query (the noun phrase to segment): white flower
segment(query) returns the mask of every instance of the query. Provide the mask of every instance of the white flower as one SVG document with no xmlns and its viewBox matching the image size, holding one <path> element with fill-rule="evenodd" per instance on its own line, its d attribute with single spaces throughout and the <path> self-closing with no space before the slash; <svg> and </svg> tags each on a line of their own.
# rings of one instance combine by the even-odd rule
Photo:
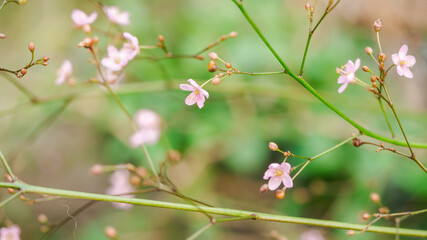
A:
<svg viewBox="0 0 427 240">
<path fill-rule="evenodd" d="M 130 24 L 129 13 L 126 11 L 120 11 L 120 9 L 118 7 L 114 6 L 109 7 L 105 6 L 103 9 L 107 16 L 110 20 L 112 22 L 121 25 L 128 25 Z"/>
<path fill-rule="evenodd" d="M 16 225 L 12 225 L 8 227 L 4 227 L 0 229 L 0 240 L 20 240 L 20 235 L 21 231 L 19 227 Z"/>
<path fill-rule="evenodd" d="M 283 162 L 282 164 L 274 163 L 270 164 L 267 171 L 265 173 L 263 179 L 265 180 L 269 179 L 268 186 L 271 191 L 275 190 L 280 186 L 282 182 L 286 188 L 291 188 L 293 187 L 293 183 L 291 178 L 289 174 L 290 174 L 291 165 L 289 163 Z"/>
<path fill-rule="evenodd" d="M 129 33 L 125 32 L 124 31 L 123 36 L 124 38 L 128 40 L 124 45 L 124 46 L 122 47 L 128 51 L 128 59 L 131 60 L 138 54 L 140 53 L 139 42 L 137 38 Z"/>
<path fill-rule="evenodd" d="M 192 85 L 186 84 L 180 84 L 180 88 L 183 90 L 188 91 L 192 91 L 187 97 L 185 100 L 185 104 L 189 105 L 190 106 L 196 103 L 200 109 L 204 106 L 205 98 L 209 98 L 209 93 L 200 86 L 193 80 L 188 78 L 188 82 Z"/>
<path fill-rule="evenodd" d="M 405 43 L 400 49 L 398 53 L 392 55 L 392 59 L 393 63 L 397 66 L 397 72 L 399 76 L 404 76 L 408 78 L 413 78 L 413 74 L 409 68 L 413 67 L 416 62 L 415 56 L 407 55 L 408 49 L 408 47 Z"/>
<path fill-rule="evenodd" d="M 161 135 L 161 120 L 158 114 L 150 110 L 146 109 L 142 109 L 137 111 L 134 117 L 135 122 L 138 126 L 138 130 L 132 134 L 129 141 L 131 146 L 134 147 L 140 146 L 143 144 L 149 144 L 151 145 L 157 143 Z"/>
<path fill-rule="evenodd" d="M 101 61 L 102 65 L 103 65 L 113 71 L 120 71 L 123 67 L 127 65 L 129 60 L 129 56 L 128 58 L 129 53 L 127 50 L 122 48 L 120 51 L 115 47 L 111 45 L 107 47 L 108 54 L 108 58 L 103 58 Z"/>
<path fill-rule="evenodd" d="M 58 76 L 55 83 L 58 85 L 60 85 L 66 82 L 72 83 L 73 82 L 71 76 L 72 78 L 72 70 L 73 70 L 71 62 L 68 60 L 64 60 L 63 64 L 61 66 L 59 70 L 58 68 L 57 74 Z"/>
<path fill-rule="evenodd" d="M 97 12 L 92 12 L 90 16 L 87 15 L 82 11 L 78 9 L 76 9 L 72 11 L 71 17 L 76 27 L 83 27 L 83 26 L 92 24 L 96 19 L 98 15 Z"/>
<path fill-rule="evenodd" d="M 342 93 L 346 88 L 349 82 L 350 83 L 354 83 L 356 82 L 355 77 L 355 73 L 358 69 L 360 66 L 360 59 L 357 59 L 354 64 L 350 59 L 344 67 L 340 69 L 338 68 L 335 70 L 341 75 L 338 79 L 338 84 L 343 84 L 338 90 L 339 93 Z"/>
<path fill-rule="evenodd" d="M 106 190 L 106 194 L 111 195 L 118 195 L 122 197 L 127 197 L 132 198 L 136 196 L 133 194 L 125 194 L 135 192 L 135 190 L 133 186 L 129 183 L 129 171 L 124 169 L 120 169 L 122 170 L 117 170 L 111 175 L 110 180 L 111 186 Z M 113 202 L 112 201 L 113 206 L 120 209 L 127 210 L 131 209 L 133 206 L 132 204 Z"/>
</svg>

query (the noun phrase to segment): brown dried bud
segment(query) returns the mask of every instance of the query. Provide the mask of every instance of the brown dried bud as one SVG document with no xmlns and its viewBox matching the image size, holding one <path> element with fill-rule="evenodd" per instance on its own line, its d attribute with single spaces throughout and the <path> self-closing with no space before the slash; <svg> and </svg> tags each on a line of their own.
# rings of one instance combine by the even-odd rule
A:
<svg viewBox="0 0 427 240">
<path fill-rule="evenodd" d="M 204 60 L 204 57 L 200 55 L 196 56 L 196 58 L 200 60 Z"/>
<path fill-rule="evenodd" d="M 115 228 L 111 226 L 107 226 L 104 231 L 106 236 L 111 239 L 115 239 L 117 236 L 117 232 Z"/>
<path fill-rule="evenodd" d="M 373 51 L 371 47 L 367 47 L 366 46 L 365 51 L 368 55 L 370 55 L 374 52 Z"/>
<path fill-rule="evenodd" d="M 37 217 L 37 221 L 42 224 L 44 224 L 48 222 L 48 217 L 44 214 L 39 214 Z"/>
<path fill-rule="evenodd" d="M 270 150 L 275 151 L 279 150 L 278 149 L 278 145 L 274 142 L 269 142 L 269 146 Z"/>
<path fill-rule="evenodd" d="M 379 87 L 378 86 L 376 82 L 375 82 L 371 85 L 375 88 Z"/>
<path fill-rule="evenodd" d="M 376 82 L 376 80 L 377 80 L 375 76 L 371 76 L 370 79 L 372 83 Z"/>
<path fill-rule="evenodd" d="M 212 84 L 215 85 L 219 85 L 221 83 L 221 79 L 217 77 L 214 77 L 212 80 Z"/>
<path fill-rule="evenodd" d="M 44 56 L 43 59 L 43 61 L 48 61 L 50 58 L 46 56 Z"/>
<path fill-rule="evenodd" d="M 234 31 L 230 33 L 229 36 L 230 38 L 234 38 L 237 37 L 238 33 Z"/>
<path fill-rule="evenodd" d="M 269 184 L 263 184 L 260 188 L 259 193 L 260 191 L 260 195 L 261 194 L 269 190 L 268 185 Z"/>
<path fill-rule="evenodd" d="M 28 49 L 32 52 L 35 50 L 35 44 L 32 42 L 31 41 L 28 45 Z"/>
<path fill-rule="evenodd" d="M 181 156 L 180 152 L 179 152 L 175 150 L 169 150 L 167 153 L 167 159 L 174 163 L 179 163 L 181 160 Z"/>
<path fill-rule="evenodd" d="M 370 70 L 368 66 L 362 66 L 362 70 L 366 72 L 369 72 Z"/>
<path fill-rule="evenodd" d="M 355 231 L 353 230 L 349 230 L 345 233 L 349 236 L 354 236 L 355 235 Z"/>
<path fill-rule="evenodd" d="M 359 138 L 354 138 L 352 143 L 353 143 L 354 146 L 357 147 L 361 146 L 363 143 Z"/>
<path fill-rule="evenodd" d="M 378 60 L 381 62 L 385 62 L 386 60 L 386 55 L 383 53 L 379 53 L 378 56 Z"/>
<path fill-rule="evenodd" d="M 158 37 L 158 41 L 162 43 L 164 42 L 164 36 L 163 35 L 159 35 Z"/>
<path fill-rule="evenodd" d="M 232 67 L 231 63 L 227 62 L 225 63 L 225 67 L 231 69 L 229 68 L 233 68 Z"/>
<path fill-rule="evenodd" d="M 103 173 L 104 173 L 104 166 L 100 164 L 96 164 L 92 166 L 90 170 L 90 173 L 93 175 L 99 175 Z"/>
<path fill-rule="evenodd" d="M 277 189 L 275 192 L 275 194 L 276 198 L 281 199 L 283 199 L 285 196 L 285 191 L 284 191 L 281 189 Z"/>
<path fill-rule="evenodd" d="M 215 72 L 217 69 L 217 65 L 215 61 L 211 60 L 211 62 L 210 60 L 207 66 L 208 68 L 209 73 L 210 72 Z"/>
<path fill-rule="evenodd" d="M 374 22 L 373 27 L 374 25 L 374 29 L 377 33 L 378 32 L 381 30 L 382 26 L 382 20 L 380 19 L 378 19 Z"/>
<path fill-rule="evenodd" d="M 6 35 L 4 33 L 0 33 L 0 39 L 2 39 L 6 38 Z"/>
<path fill-rule="evenodd" d="M 92 47 L 93 43 L 94 45 L 94 40 L 92 38 L 88 37 L 87 37 L 82 40 L 83 44 L 83 45 L 85 48 L 89 48 Z"/>
<path fill-rule="evenodd" d="M 379 194 L 374 192 L 375 193 L 371 193 L 370 196 L 370 200 L 374 203 L 379 203 L 380 201 L 380 196 Z"/>
<path fill-rule="evenodd" d="M 384 214 L 389 214 L 390 213 L 390 209 L 387 207 L 380 207 L 378 210 L 379 213 Z"/>
<path fill-rule="evenodd" d="M 138 167 L 136 170 L 137 175 L 142 178 L 144 178 L 148 175 L 148 171 L 147 168 L 143 167 Z"/>
<path fill-rule="evenodd" d="M 27 73 L 27 69 L 24 68 L 20 70 L 21 74 L 24 75 Z"/>
<path fill-rule="evenodd" d="M 362 219 L 365 220 L 369 220 L 370 218 L 371 217 L 369 213 L 366 212 L 362 214 Z"/>
</svg>

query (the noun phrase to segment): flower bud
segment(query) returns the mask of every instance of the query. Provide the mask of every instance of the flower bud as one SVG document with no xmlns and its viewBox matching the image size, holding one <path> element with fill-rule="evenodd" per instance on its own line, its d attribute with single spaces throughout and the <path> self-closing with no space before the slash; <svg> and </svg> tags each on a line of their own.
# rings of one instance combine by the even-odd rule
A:
<svg viewBox="0 0 427 240">
<path fill-rule="evenodd" d="M 212 53 L 209 53 L 209 58 L 210 56 L 211 60 L 215 60 L 218 59 L 218 55 L 214 52 L 210 52 Z"/>
<path fill-rule="evenodd" d="M 215 62 L 216 61 L 211 60 L 211 62 L 210 60 L 208 64 L 207 68 L 208 66 L 208 71 L 211 72 L 215 72 L 217 70 L 217 66 Z"/>
<path fill-rule="evenodd" d="M 47 66 L 48 64 L 48 62 L 43 62 L 42 64 L 43 66 Z"/>
<path fill-rule="evenodd" d="M 345 233 L 349 236 L 354 236 L 355 235 L 355 231 L 353 230 L 349 230 Z"/>
<path fill-rule="evenodd" d="M 380 207 L 378 210 L 379 213 L 384 214 L 389 214 L 390 213 L 390 209 L 387 207 Z"/>
<path fill-rule="evenodd" d="M 32 42 L 31 41 L 28 45 L 28 49 L 32 52 L 34 52 L 35 48 L 35 44 Z"/>
<path fill-rule="evenodd" d="M 91 38 L 88 37 L 84 38 L 82 42 L 83 42 L 83 46 L 86 48 L 88 48 L 92 47 L 93 43 L 94 45 L 94 40 Z"/>
<path fill-rule="evenodd" d="M 167 159 L 172 162 L 175 163 L 179 163 L 181 160 L 181 156 L 180 152 L 179 152 L 175 150 L 169 150 L 167 153 Z"/>
<path fill-rule="evenodd" d="M 372 48 L 370 47 L 366 47 L 365 50 L 366 54 L 371 55 L 373 52 Z"/>
<path fill-rule="evenodd" d="M 196 58 L 200 60 L 204 60 L 204 57 L 200 55 L 196 56 Z"/>
<path fill-rule="evenodd" d="M 221 83 L 221 79 L 217 77 L 216 77 L 212 79 L 212 84 L 215 85 L 219 85 Z"/>
<path fill-rule="evenodd" d="M 18 0 L 18 4 L 21 5 L 26 4 L 27 0 Z"/>
<path fill-rule="evenodd" d="M 371 76 L 370 79 L 372 83 L 376 82 L 376 77 L 375 76 Z"/>
<path fill-rule="evenodd" d="M 377 33 L 378 32 L 381 30 L 382 26 L 382 20 L 380 19 L 378 19 L 374 22 L 373 27 L 374 25 L 374 29 Z"/>
<path fill-rule="evenodd" d="M 2 39 L 6 38 L 6 35 L 4 33 L 0 33 L 0 39 Z"/>
<path fill-rule="evenodd" d="M 362 214 L 362 219 L 365 220 L 369 220 L 370 218 L 370 214 L 366 212 Z"/>
<path fill-rule="evenodd" d="M 263 184 L 260 188 L 259 193 L 260 191 L 260 195 L 261 194 L 269 190 L 268 185 L 269 184 Z"/>
<path fill-rule="evenodd" d="M 374 203 L 379 203 L 380 201 L 380 196 L 379 194 L 374 192 L 375 193 L 371 193 L 370 196 L 370 200 Z"/>
<path fill-rule="evenodd" d="M 158 37 L 158 41 L 162 43 L 164 42 L 164 36 L 163 35 L 159 35 Z"/>
<path fill-rule="evenodd" d="M 111 226 L 107 226 L 104 231 L 106 236 L 111 239 L 113 239 L 117 237 L 117 232 L 115 228 Z"/>
<path fill-rule="evenodd" d="M 231 63 L 227 62 L 225 63 L 225 67 L 230 69 L 231 67 L 232 69 Z"/>
<path fill-rule="evenodd" d="M 362 70 L 366 72 L 369 72 L 370 70 L 368 66 L 362 66 Z"/>
<path fill-rule="evenodd" d="M 24 68 L 20 70 L 21 74 L 24 75 L 27 73 L 27 69 Z"/>
<path fill-rule="evenodd" d="M 238 33 L 234 31 L 230 33 L 229 36 L 230 38 L 234 38 L 237 37 Z"/>
<path fill-rule="evenodd" d="M 222 35 L 220 38 L 221 41 L 223 41 L 227 39 L 227 36 L 226 35 Z"/>
<path fill-rule="evenodd" d="M 141 179 L 137 176 L 133 175 L 130 179 L 130 181 L 131 185 L 136 186 L 137 186 L 141 183 Z"/>
<path fill-rule="evenodd" d="M 279 150 L 278 149 L 278 145 L 274 142 L 269 142 L 269 146 L 270 150 L 275 151 Z"/>
<path fill-rule="evenodd" d="M 37 217 L 37 221 L 42 224 L 44 224 L 48 222 L 48 217 L 44 214 L 39 214 Z"/>
<path fill-rule="evenodd" d="M 89 34 L 91 32 L 91 28 L 90 24 L 85 24 L 83 27 L 83 31 L 85 34 Z"/>
<path fill-rule="evenodd" d="M 137 175 L 142 178 L 146 177 L 148 175 L 148 171 L 147 168 L 143 167 L 138 167 L 136 170 Z"/>
<path fill-rule="evenodd" d="M 285 196 L 285 191 L 284 191 L 281 189 L 277 189 L 275 192 L 276 198 L 281 199 L 283 199 Z"/>
<path fill-rule="evenodd" d="M 308 1 L 305 5 L 305 9 L 308 11 L 312 10 L 311 9 L 311 6 Z"/>
<path fill-rule="evenodd" d="M 14 194 L 15 192 L 16 191 L 12 188 L 7 188 L 7 190 L 10 194 Z"/>
<path fill-rule="evenodd" d="M 46 56 L 44 56 L 43 59 L 43 61 L 48 61 L 50 58 Z"/>
<path fill-rule="evenodd" d="M 291 156 L 291 152 L 289 151 L 285 152 L 282 154 L 286 157 L 287 157 Z"/>
<path fill-rule="evenodd" d="M 354 143 L 352 144 L 356 147 L 360 147 L 358 146 L 362 145 L 362 141 L 358 138 L 354 138 L 352 143 Z"/>
<path fill-rule="evenodd" d="M 100 164 L 96 164 L 92 166 L 90 170 L 90 173 L 93 175 L 99 175 L 103 173 L 104 173 L 104 166 Z"/>
<path fill-rule="evenodd" d="M 49 231 L 50 227 L 49 229 L 49 226 L 45 225 L 41 225 L 43 226 L 40 226 L 40 231 L 41 233 L 45 233 Z"/>
<path fill-rule="evenodd" d="M 386 60 L 386 55 L 383 53 L 379 53 L 378 56 L 378 60 L 381 62 L 385 62 Z"/>
<path fill-rule="evenodd" d="M 371 85 L 375 88 L 379 87 L 378 86 L 376 82 L 375 82 Z"/>
</svg>

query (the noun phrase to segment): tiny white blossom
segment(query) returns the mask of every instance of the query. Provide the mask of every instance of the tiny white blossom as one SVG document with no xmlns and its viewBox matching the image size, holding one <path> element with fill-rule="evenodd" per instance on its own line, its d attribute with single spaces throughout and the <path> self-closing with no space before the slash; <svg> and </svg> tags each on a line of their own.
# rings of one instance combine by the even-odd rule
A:
<svg viewBox="0 0 427 240">
<path fill-rule="evenodd" d="M 413 74 L 410 69 L 411 68 L 415 65 L 416 61 L 415 57 L 410 55 L 407 55 L 408 49 L 408 47 L 405 43 L 400 49 L 398 53 L 392 55 L 392 59 L 393 63 L 397 66 L 397 72 L 399 76 L 404 76 L 408 78 L 413 78 Z"/>
<path fill-rule="evenodd" d="M 274 163 L 270 164 L 267 171 L 265 173 L 263 179 L 265 180 L 269 179 L 268 186 L 268 187 L 271 191 L 275 190 L 280 186 L 282 182 L 286 188 L 291 188 L 293 187 L 293 183 L 291 178 L 289 174 L 290 174 L 291 165 L 289 163 L 283 162 L 282 164 Z"/>
<path fill-rule="evenodd" d="M 77 28 L 83 27 L 83 26 L 92 24 L 96 19 L 98 15 L 97 12 L 92 12 L 89 16 L 85 13 L 82 11 L 78 9 L 76 9 L 72 11 L 71 17 L 74 23 Z"/>
<path fill-rule="evenodd" d="M 134 147 L 140 146 L 143 144 L 149 144 L 151 145 L 157 143 L 160 138 L 161 134 L 161 120 L 158 114 L 148 109 L 142 109 L 137 111 L 134 117 L 135 122 L 138 126 L 138 130 L 132 134 L 129 140 L 131 146 Z"/>
<path fill-rule="evenodd" d="M 0 240 L 20 240 L 20 235 L 21 231 L 19 227 L 16 225 L 12 225 L 8 227 L 4 227 L 0 229 Z"/>
<path fill-rule="evenodd" d="M 129 12 L 125 11 L 121 11 L 118 7 L 114 6 L 108 7 L 106 5 L 103 9 L 105 13 L 111 22 L 121 25 L 130 25 Z"/>
<path fill-rule="evenodd" d="M 130 175 L 128 170 L 122 169 L 119 170 L 117 170 L 111 175 L 110 180 L 111 186 L 106 190 L 106 194 L 111 195 L 118 195 L 122 197 L 127 197 L 132 198 L 136 196 L 133 194 L 125 194 L 135 192 L 135 190 L 133 186 L 129 183 L 129 179 Z M 113 206 L 120 209 L 127 210 L 131 209 L 133 206 L 132 204 L 113 202 L 112 201 Z"/>
<path fill-rule="evenodd" d="M 128 40 L 124 45 L 124 46 L 122 47 L 128 51 L 128 59 L 131 60 L 138 54 L 140 53 L 139 42 L 137 38 L 129 33 L 125 32 L 124 31 L 123 36 L 124 38 Z"/>
<path fill-rule="evenodd" d="M 73 70 L 71 62 L 68 60 L 64 60 L 64 61 L 60 68 L 58 69 L 57 74 L 58 76 L 55 83 L 58 85 L 60 85 L 66 82 L 68 82 L 72 83 L 72 72 Z"/>
<path fill-rule="evenodd" d="M 111 45 L 107 48 L 108 53 L 108 57 L 102 59 L 101 61 L 102 65 L 103 65 L 113 71 L 120 71 L 123 67 L 127 65 L 129 61 L 129 57 L 128 56 L 129 52 L 125 49 L 117 50 L 117 48 Z"/>
</svg>

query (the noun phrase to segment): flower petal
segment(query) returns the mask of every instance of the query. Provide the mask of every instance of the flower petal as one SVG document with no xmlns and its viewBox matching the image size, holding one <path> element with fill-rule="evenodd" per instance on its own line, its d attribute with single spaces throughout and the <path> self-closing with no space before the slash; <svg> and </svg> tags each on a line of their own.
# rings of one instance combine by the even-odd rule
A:
<svg viewBox="0 0 427 240">
<path fill-rule="evenodd" d="M 344 84 L 342 83 L 348 82 L 347 77 L 345 76 L 340 76 L 338 79 L 337 83 L 340 84 Z"/>
<path fill-rule="evenodd" d="M 395 65 L 399 65 L 399 58 L 398 54 L 392 54 L 392 60 Z"/>
<path fill-rule="evenodd" d="M 413 78 L 413 74 L 409 68 L 404 68 L 403 71 L 403 75 L 408 78 Z"/>
<path fill-rule="evenodd" d="M 90 24 L 93 23 L 96 19 L 98 15 L 98 13 L 96 12 L 92 12 L 90 16 L 88 17 L 87 21 L 88 23 L 86 24 Z"/>
<path fill-rule="evenodd" d="M 274 169 L 279 167 L 281 165 L 277 163 L 271 163 L 268 167 L 269 169 L 274 168 Z"/>
<path fill-rule="evenodd" d="M 187 81 L 192 85 L 195 87 L 200 88 L 200 86 L 192 79 L 188 79 Z"/>
<path fill-rule="evenodd" d="M 355 67 L 354 64 L 351 60 L 348 60 L 348 61 L 345 68 L 346 72 L 354 72 Z"/>
<path fill-rule="evenodd" d="M 404 59 L 405 55 L 406 56 L 408 49 L 408 47 L 405 43 L 400 49 L 398 53 L 400 59 Z"/>
<path fill-rule="evenodd" d="M 280 165 L 280 166 L 282 170 L 283 173 L 289 174 L 291 167 L 292 166 L 288 163 L 285 162 Z"/>
<path fill-rule="evenodd" d="M 281 182 L 282 182 L 280 178 L 275 177 L 271 177 L 268 183 L 268 186 L 271 191 L 275 190 L 280 186 Z"/>
<path fill-rule="evenodd" d="M 399 76 L 402 76 L 404 73 L 404 67 L 400 66 L 402 65 L 397 65 L 396 69 Z"/>
<path fill-rule="evenodd" d="M 411 66 L 415 65 L 416 61 L 415 57 L 411 55 L 409 55 L 405 57 L 404 60 L 405 61 L 407 66 L 409 67 L 413 67 Z"/>
<path fill-rule="evenodd" d="M 205 90 L 201 88 L 202 89 L 200 89 L 203 95 L 207 98 L 209 98 L 209 93 Z"/>
<path fill-rule="evenodd" d="M 180 84 L 180 89 L 187 91 L 193 91 L 195 90 L 194 87 L 188 84 Z"/>
<path fill-rule="evenodd" d="M 189 107 L 190 106 L 196 103 L 196 96 L 195 92 L 193 92 L 189 94 L 185 100 L 185 105 L 186 103 Z"/>
<path fill-rule="evenodd" d="M 346 88 L 348 84 L 348 82 L 344 82 L 346 83 L 342 83 L 344 84 L 338 89 L 338 93 L 342 93 Z"/>
<path fill-rule="evenodd" d="M 204 106 L 205 98 L 203 95 L 199 93 L 198 95 L 197 93 L 196 100 L 197 104 L 200 109 Z"/>
<path fill-rule="evenodd" d="M 293 186 L 293 182 L 291 178 L 287 173 L 286 175 L 282 175 L 282 181 L 285 187 L 288 188 L 292 188 Z"/>
<path fill-rule="evenodd" d="M 360 58 L 356 59 L 354 69 L 353 73 L 354 71 L 355 73 L 356 69 L 357 71 L 360 66 L 360 59 L 358 59 Z"/>
<path fill-rule="evenodd" d="M 269 179 L 269 178 L 274 176 L 274 173 L 277 171 L 274 169 L 268 169 L 264 174 L 263 179 L 265 180 Z"/>
</svg>

